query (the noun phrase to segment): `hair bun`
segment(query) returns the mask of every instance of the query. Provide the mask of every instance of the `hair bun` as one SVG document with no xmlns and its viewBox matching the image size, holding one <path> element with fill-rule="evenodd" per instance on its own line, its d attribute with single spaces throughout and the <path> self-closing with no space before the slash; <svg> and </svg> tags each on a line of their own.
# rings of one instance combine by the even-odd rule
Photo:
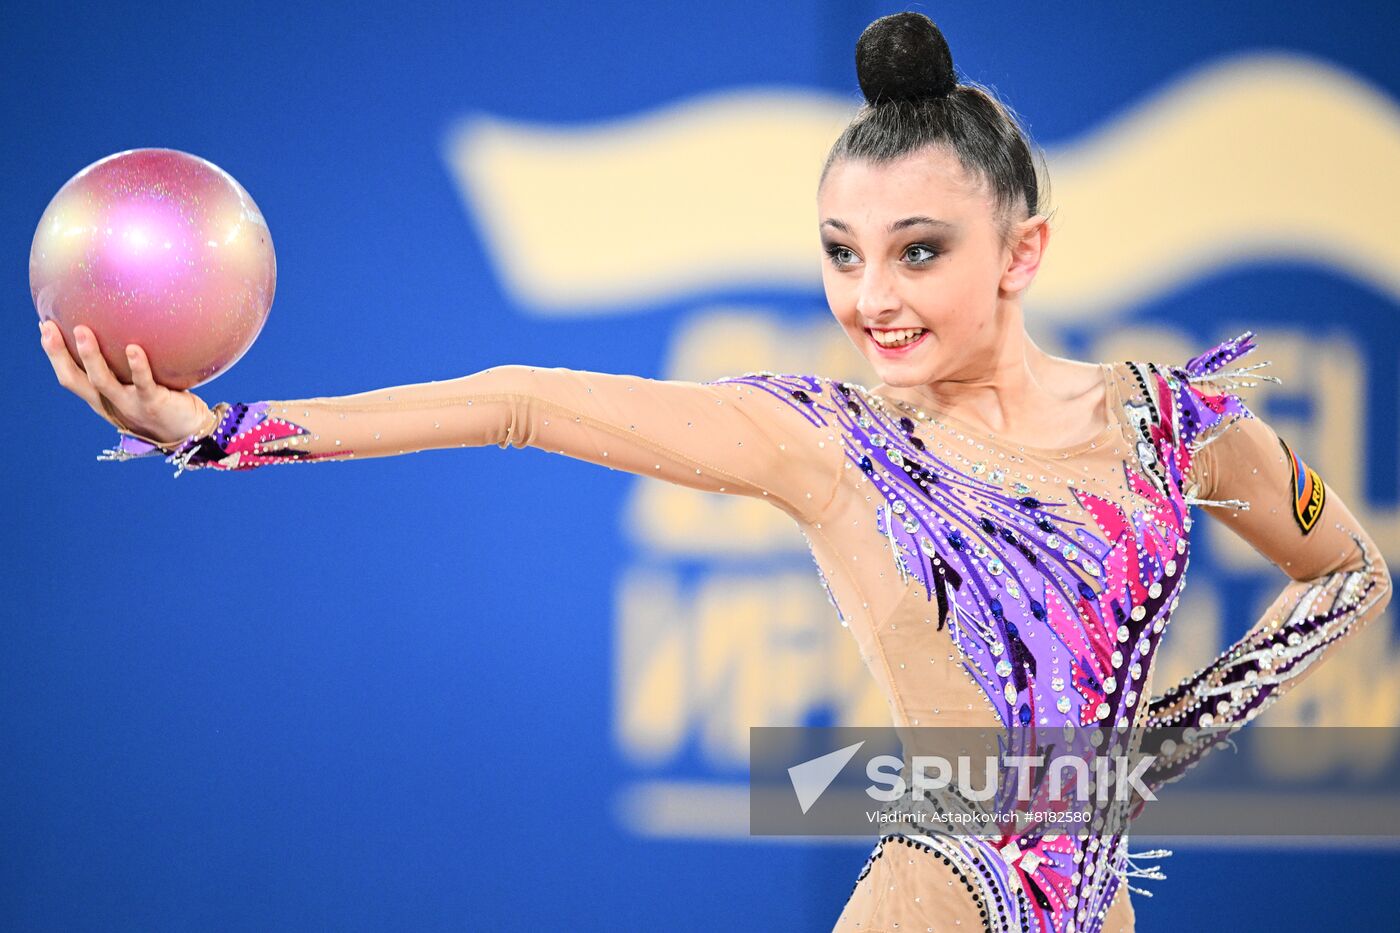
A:
<svg viewBox="0 0 1400 933">
<path fill-rule="evenodd" d="M 958 85 L 948 44 L 938 27 L 925 15 L 913 12 L 902 12 L 878 18 L 864 30 L 856 44 L 856 65 L 859 84 L 866 99 L 872 105 L 882 102 L 943 97 L 951 93 Z"/>
</svg>

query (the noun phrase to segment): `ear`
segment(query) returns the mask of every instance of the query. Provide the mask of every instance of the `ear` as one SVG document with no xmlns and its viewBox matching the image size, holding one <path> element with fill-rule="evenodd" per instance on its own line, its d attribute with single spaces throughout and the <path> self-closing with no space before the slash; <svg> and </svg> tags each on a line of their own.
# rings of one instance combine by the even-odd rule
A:
<svg viewBox="0 0 1400 933">
<path fill-rule="evenodd" d="M 1012 243 L 1008 258 L 1008 264 L 1000 280 L 999 287 L 1004 292 L 1013 293 L 1022 291 L 1030 285 L 1036 274 L 1049 242 L 1050 230 L 1047 214 L 1038 214 L 1014 224 L 1010 233 Z"/>
</svg>

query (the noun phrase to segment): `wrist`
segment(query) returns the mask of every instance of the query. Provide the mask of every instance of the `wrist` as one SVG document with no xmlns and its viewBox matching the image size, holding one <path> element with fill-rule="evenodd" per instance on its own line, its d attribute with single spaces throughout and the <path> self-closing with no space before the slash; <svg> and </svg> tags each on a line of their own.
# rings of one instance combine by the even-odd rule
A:
<svg viewBox="0 0 1400 933">
<path fill-rule="evenodd" d="M 121 432 L 152 445 L 165 453 L 171 453 L 185 446 L 191 442 L 208 436 L 216 430 L 220 423 L 222 415 L 228 408 L 227 403 L 221 403 L 212 409 L 202 402 L 205 411 L 198 416 L 187 433 L 176 439 L 164 441 L 137 432 L 124 425 L 119 419 L 115 424 Z"/>
<path fill-rule="evenodd" d="M 170 453 L 188 446 L 191 442 L 200 440 L 213 434 L 219 427 L 225 414 L 230 407 L 228 403 L 220 402 L 213 408 L 209 408 L 206 403 L 204 413 L 195 426 L 188 434 L 176 440 L 156 445 L 166 452 Z"/>
<path fill-rule="evenodd" d="M 179 439 L 167 442 L 159 446 L 172 449 L 181 446 L 191 440 L 206 437 L 213 433 L 219 425 L 222 414 L 228 407 L 226 403 L 221 403 L 213 409 L 206 404 L 202 402 L 203 410 L 190 430 Z"/>
<path fill-rule="evenodd" d="M 162 454 L 167 461 L 178 465 L 176 476 L 187 469 L 218 465 L 226 455 L 224 447 L 234 435 L 249 410 L 247 405 L 221 402 L 212 409 L 207 409 L 189 435 L 175 441 L 161 441 L 141 434 L 130 429 L 112 412 L 112 420 L 120 432 L 117 446 L 104 452 L 96 459 L 117 461 Z"/>
</svg>

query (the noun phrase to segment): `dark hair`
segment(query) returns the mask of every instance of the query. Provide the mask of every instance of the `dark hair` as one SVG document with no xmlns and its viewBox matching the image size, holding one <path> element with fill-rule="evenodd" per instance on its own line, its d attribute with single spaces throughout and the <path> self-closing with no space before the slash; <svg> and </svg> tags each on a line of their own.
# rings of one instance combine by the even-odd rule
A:
<svg viewBox="0 0 1400 933">
<path fill-rule="evenodd" d="M 831 148 L 821 175 L 823 181 L 833 164 L 849 158 L 885 164 L 930 146 L 951 150 L 968 173 L 989 185 L 999 236 L 1007 243 L 1012 220 L 1035 215 L 1041 208 L 1043 199 L 1029 139 L 1013 111 L 989 90 L 975 83 L 958 83 L 948 45 L 939 28 L 924 14 L 903 12 L 876 19 L 863 31 L 855 47 L 858 80 L 866 101 Z"/>
</svg>

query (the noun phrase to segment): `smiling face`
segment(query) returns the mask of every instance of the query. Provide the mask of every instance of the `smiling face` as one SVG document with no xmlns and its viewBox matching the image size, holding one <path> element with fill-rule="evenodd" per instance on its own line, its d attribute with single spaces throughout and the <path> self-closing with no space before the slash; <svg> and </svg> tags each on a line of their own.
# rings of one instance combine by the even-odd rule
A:
<svg viewBox="0 0 1400 933">
<path fill-rule="evenodd" d="M 832 312 L 887 386 L 916 386 L 984 371 L 994 364 L 1009 326 L 1021 327 L 1020 318 L 1006 313 L 1009 302 L 1019 307 L 1019 293 L 1034 275 L 1035 261 L 1027 265 L 1001 240 L 990 196 L 947 150 L 930 148 L 880 166 L 861 160 L 845 160 L 832 165 L 818 193 L 824 288 Z"/>
</svg>

